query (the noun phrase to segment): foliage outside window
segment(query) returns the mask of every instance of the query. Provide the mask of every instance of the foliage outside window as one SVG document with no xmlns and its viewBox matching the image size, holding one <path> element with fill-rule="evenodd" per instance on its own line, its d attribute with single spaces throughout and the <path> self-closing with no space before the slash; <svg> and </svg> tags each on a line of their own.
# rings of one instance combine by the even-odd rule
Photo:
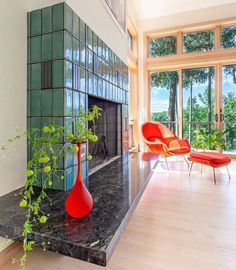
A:
<svg viewBox="0 0 236 270">
<path fill-rule="evenodd" d="M 236 48 L 236 26 L 233 26 L 231 27 L 222 28 L 221 30 L 221 44 L 222 48 Z"/>
<path fill-rule="evenodd" d="M 151 111 L 152 121 L 160 122 L 164 124 L 177 134 L 178 124 L 177 126 L 178 118 L 178 87 L 179 77 L 177 71 L 168 71 L 164 72 L 155 72 L 151 74 Z"/>
<path fill-rule="evenodd" d="M 196 132 L 194 132 L 200 128 L 205 128 L 210 133 L 214 124 L 215 105 L 214 90 L 214 67 L 208 68 L 201 68 L 189 69 L 183 70 L 183 127 L 184 137 L 191 142 L 195 141 Z"/>
<path fill-rule="evenodd" d="M 208 31 L 195 32 L 189 33 L 185 33 L 183 36 L 183 49 L 184 53 L 199 52 L 203 52 L 210 51 L 214 49 L 214 33 L 213 29 Z"/>
<path fill-rule="evenodd" d="M 223 66 L 222 73 L 222 89 L 223 107 L 224 119 L 224 123 L 225 129 L 229 132 L 227 132 L 225 137 L 226 139 L 226 150 L 229 150 L 235 152 L 236 150 L 236 65 L 226 65 L 228 66 Z"/>
<path fill-rule="evenodd" d="M 176 54 L 177 50 L 177 38 L 174 36 L 168 36 L 170 37 L 155 38 L 151 39 L 150 42 L 150 56 L 152 57 L 163 56 L 172 55 Z"/>
</svg>

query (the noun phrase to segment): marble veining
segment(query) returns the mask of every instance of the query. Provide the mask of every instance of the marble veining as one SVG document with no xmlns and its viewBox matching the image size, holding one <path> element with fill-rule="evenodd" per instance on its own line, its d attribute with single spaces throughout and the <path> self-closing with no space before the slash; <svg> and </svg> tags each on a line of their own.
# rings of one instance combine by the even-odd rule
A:
<svg viewBox="0 0 236 270">
<path fill-rule="evenodd" d="M 106 266 L 113 252 L 122 232 L 137 204 L 150 178 L 155 161 L 144 158 L 142 153 L 135 153 L 130 154 L 128 163 L 124 164 L 121 157 L 118 159 L 91 175 L 88 180 L 89 188 L 94 200 L 94 206 L 90 215 L 85 218 L 78 220 L 71 218 L 65 213 L 64 206 L 67 193 L 63 191 L 49 190 L 48 193 L 51 203 L 48 201 L 44 202 L 42 208 L 45 213 L 49 215 L 48 223 L 34 227 L 33 232 L 30 238 L 34 239 L 38 244 L 45 243 L 47 249 L 65 255 L 103 266 Z M 19 208 L 18 204 L 20 199 L 19 192 L 21 190 L 17 190 L 0 197 L 0 236 L 7 237 L 20 241 L 22 224 L 24 220 L 24 209 Z"/>
</svg>

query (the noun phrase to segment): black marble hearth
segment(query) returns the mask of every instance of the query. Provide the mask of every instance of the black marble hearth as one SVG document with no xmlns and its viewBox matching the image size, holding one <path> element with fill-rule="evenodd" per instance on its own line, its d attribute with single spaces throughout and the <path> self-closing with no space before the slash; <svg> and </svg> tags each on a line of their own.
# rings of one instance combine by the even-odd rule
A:
<svg viewBox="0 0 236 270">
<path fill-rule="evenodd" d="M 43 205 L 44 211 L 50 216 L 47 223 L 34 228 L 31 238 L 35 240 L 39 244 L 45 242 L 47 250 L 50 250 L 65 255 L 103 266 L 106 266 L 123 231 L 140 198 L 143 193 L 152 173 L 152 168 L 156 162 L 155 159 L 151 161 L 145 155 L 134 153 L 129 156 L 129 162 L 124 165 L 121 158 L 117 159 L 107 166 L 98 171 L 89 177 L 89 188 L 94 199 L 94 207 L 90 216 L 80 220 L 73 219 L 67 216 L 64 209 L 64 203 L 67 192 L 53 190 L 49 191 L 49 196 L 52 201 L 52 205 L 48 202 Z M 7 237 L 20 241 L 21 229 L 24 218 L 24 210 L 19 208 L 18 205 L 20 198 L 19 189 L 6 195 L 0 197 L 0 236 Z"/>
</svg>

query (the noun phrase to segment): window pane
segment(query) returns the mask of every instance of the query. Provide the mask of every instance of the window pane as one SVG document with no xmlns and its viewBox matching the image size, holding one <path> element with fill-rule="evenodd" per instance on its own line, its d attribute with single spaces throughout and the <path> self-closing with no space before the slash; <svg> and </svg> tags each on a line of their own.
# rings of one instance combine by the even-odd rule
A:
<svg viewBox="0 0 236 270">
<path fill-rule="evenodd" d="M 130 32 L 128 30 L 127 32 L 127 36 L 128 46 L 132 51 L 132 42 L 133 44 L 132 40 L 132 36 Z"/>
<path fill-rule="evenodd" d="M 235 26 L 233 27 L 222 28 L 221 33 L 221 38 L 222 48 L 235 48 L 236 46 L 236 28 Z"/>
<path fill-rule="evenodd" d="M 157 38 L 150 39 L 150 55 L 151 57 L 162 56 L 171 55 L 176 54 L 177 41 L 176 37 L 172 36 L 169 37 Z"/>
<path fill-rule="evenodd" d="M 210 132 L 214 124 L 214 114 L 215 109 L 214 104 L 215 104 L 214 83 L 214 68 L 205 68 L 189 69 L 183 70 L 183 127 L 184 137 L 189 140 L 190 143 L 192 143 L 196 136 L 196 131 L 201 128 L 205 128 Z"/>
<path fill-rule="evenodd" d="M 179 77 L 177 71 L 168 71 L 164 72 L 159 72 L 151 73 L 151 113 L 152 121 L 160 122 L 169 127 L 177 136 L 178 132 L 178 89 Z"/>
<path fill-rule="evenodd" d="M 213 50 L 214 46 L 214 31 L 212 30 L 208 30 L 210 31 L 196 32 L 188 33 L 184 34 L 183 39 L 183 47 L 184 53 L 199 52 L 209 51 Z"/>
<path fill-rule="evenodd" d="M 224 127 L 228 130 L 225 136 L 226 142 L 226 150 L 229 151 L 236 152 L 236 65 L 230 65 L 226 66 L 223 66 L 222 75 L 222 93 L 223 103 L 224 123 Z"/>
</svg>

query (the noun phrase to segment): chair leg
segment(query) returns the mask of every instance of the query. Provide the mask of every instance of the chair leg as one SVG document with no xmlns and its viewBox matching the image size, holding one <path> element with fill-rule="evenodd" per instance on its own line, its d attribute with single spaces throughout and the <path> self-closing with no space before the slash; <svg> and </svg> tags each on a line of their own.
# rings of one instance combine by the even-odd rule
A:
<svg viewBox="0 0 236 270">
<path fill-rule="evenodd" d="M 165 155 L 165 159 L 168 171 L 169 171 L 169 165 L 168 167 L 167 157 Z"/>
<path fill-rule="evenodd" d="M 201 163 L 201 175 L 203 170 L 203 165 Z"/>
<path fill-rule="evenodd" d="M 188 167 L 189 167 L 189 164 L 184 154 L 183 157 L 185 161 L 186 162 Z"/>
<path fill-rule="evenodd" d="M 228 166 L 226 166 L 228 174 L 229 180 L 230 182 L 231 178 L 229 171 Z"/>
<path fill-rule="evenodd" d="M 216 186 L 216 181 L 215 168 L 213 166 L 214 179 L 214 183 Z"/>
<path fill-rule="evenodd" d="M 193 163 L 192 161 L 189 172 L 189 177 L 190 175 L 192 170 L 193 164 Z"/>
</svg>

